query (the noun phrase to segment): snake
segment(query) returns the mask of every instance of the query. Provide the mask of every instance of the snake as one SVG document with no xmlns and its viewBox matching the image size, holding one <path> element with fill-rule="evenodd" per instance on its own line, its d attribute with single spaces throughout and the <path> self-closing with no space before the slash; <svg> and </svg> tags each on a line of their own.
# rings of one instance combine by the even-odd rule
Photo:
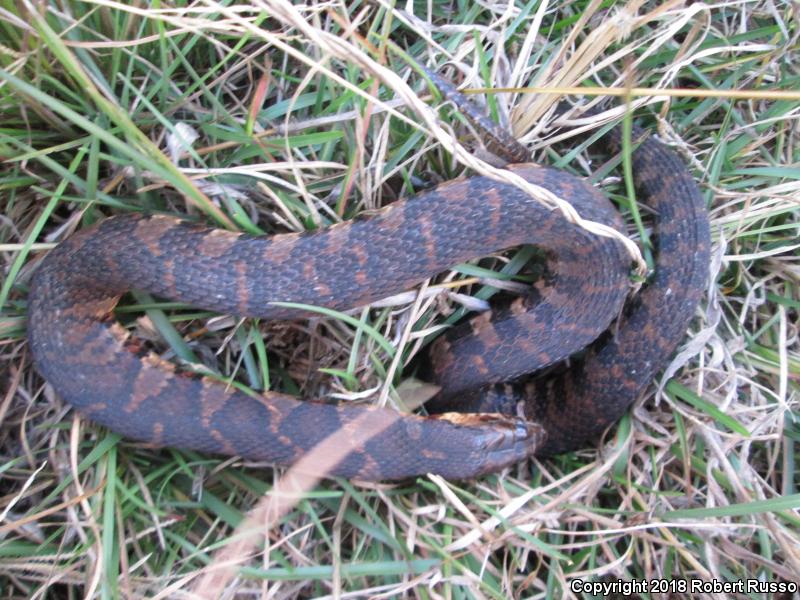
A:
<svg viewBox="0 0 800 600">
<path fill-rule="evenodd" d="M 27 336 L 36 369 L 61 398 L 91 420 L 129 438 L 150 444 L 246 458 L 279 466 L 297 465 L 332 434 L 345 431 L 343 457 L 319 474 L 367 481 L 400 480 L 432 473 L 453 479 L 470 479 L 498 471 L 529 458 L 571 451 L 596 441 L 641 396 L 675 351 L 700 301 L 708 275 L 710 243 L 708 214 L 697 184 L 677 153 L 634 126 L 633 138 L 643 138 L 630 156 L 638 198 L 653 215 L 654 272 L 634 299 L 628 299 L 630 258 L 618 240 L 594 235 L 535 200 L 519 187 L 480 175 L 455 179 L 354 219 L 310 232 L 258 236 L 211 227 L 172 215 L 135 213 L 114 215 L 69 236 L 46 254 L 35 269 L 29 290 Z M 211 375 L 182 368 L 151 351 L 114 318 L 114 307 L 132 289 L 221 313 L 275 320 L 304 318 L 312 313 L 297 308 L 298 303 L 346 311 L 404 291 L 456 264 L 523 244 L 537 245 L 547 257 L 546 274 L 518 298 L 470 318 L 433 342 L 427 362 L 435 382 L 442 388 L 436 414 L 401 413 L 389 407 L 321 398 L 301 399 L 275 390 L 252 394 Z M 505 136 L 495 138 L 511 149 L 508 170 L 569 202 L 582 217 L 623 230 L 623 221 L 610 200 L 583 179 L 562 170 L 536 165 Z M 610 156 L 622 152 L 623 134 L 618 125 L 598 142 Z M 498 403 L 498 385 L 507 389 L 515 381 L 511 404 L 506 396 Z M 530 373 L 554 365 L 545 376 L 531 378 Z"/>
</svg>

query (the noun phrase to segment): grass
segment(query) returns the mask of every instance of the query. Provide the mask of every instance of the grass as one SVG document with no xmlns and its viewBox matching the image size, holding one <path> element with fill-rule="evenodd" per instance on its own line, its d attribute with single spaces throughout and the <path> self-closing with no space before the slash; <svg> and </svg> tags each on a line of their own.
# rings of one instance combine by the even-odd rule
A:
<svg viewBox="0 0 800 600">
<path fill-rule="evenodd" d="M 800 497 L 797 472 L 800 354 L 798 346 L 800 103 L 797 61 L 800 51 L 797 6 L 760 1 L 649 5 L 569 0 L 560 4 L 432 3 L 412 14 L 384 4 L 336 3 L 294 7 L 277 1 L 236 4 L 118 4 L 98 0 L 57 4 L 0 2 L 0 243 L 4 276 L 0 292 L 0 596 L 4 598 L 113 597 L 562 597 L 574 581 L 654 580 L 797 582 L 800 571 Z M 714 280 L 685 341 L 678 370 L 651 391 L 597 448 L 526 464 L 472 483 L 453 483 L 431 476 L 401 485 L 363 485 L 341 480 L 320 482 L 297 501 L 279 504 L 282 472 L 237 460 L 142 447 L 81 419 L 55 396 L 33 369 L 25 340 L 26 293 L 38 257 L 72 232 L 112 214 L 153 209 L 259 234 L 323 228 L 465 172 L 488 168 L 453 142 L 448 126 L 466 143 L 473 139 L 451 107 L 439 106 L 404 56 L 433 66 L 458 65 L 443 72 L 472 88 L 573 87 L 647 88 L 667 94 L 636 110 L 637 119 L 677 148 L 702 185 L 712 216 Z M 429 333 L 517 272 L 531 254 L 525 249 L 455 269 L 427 289 L 450 288 L 461 296 L 399 296 L 380 307 L 286 323 L 239 321 L 137 294 L 119 307 L 118 318 L 167 357 L 182 357 L 252 390 L 280 389 L 308 397 L 329 392 L 352 398 L 377 389 L 383 401 L 396 402 L 407 364 Z M 558 94 L 489 94 L 489 113 L 535 150 L 534 159 L 590 176 L 595 170 L 575 143 L 560 144 L 549 128 Z M 594 178 L 616 199 L 626 195 L 604 172 Z M 185 145 L 187 126 L 198 136 Z"/>
</svg>

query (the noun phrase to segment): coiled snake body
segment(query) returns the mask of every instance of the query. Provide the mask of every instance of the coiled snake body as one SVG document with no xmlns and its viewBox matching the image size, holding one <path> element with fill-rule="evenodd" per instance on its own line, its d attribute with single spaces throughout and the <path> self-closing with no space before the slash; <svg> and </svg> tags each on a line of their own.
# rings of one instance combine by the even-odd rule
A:
<svg viewBox="0 0 800 600">
<path fill-rule="evenodd" d="M 469 478 L 505 467 L 535 453 L 561 452 L 581 446 L 612 425 L 639 395 L 675 349 L 700 298 L 707 275 L 709 236 L 707 215 L 698 188 L 677 155 L 657 142 L 647 138 L 633 153 L 633 170 L 640 197 L 656 216 L 656 274 L 622 315 L 613 335 L 591 348 L 581 362 L 549 379 L 530 382 L 524 389 L 524 416 L 447 413 L 426 418 L 369 406 L 306 401 L 270 391 L 258 399 L 206 377 L 186 376 L 158 357 L 143 352 L 111 315 L 120 295 L 134 288 L 215 311 L 273 319 L 296 318 L 299 312 L 269 303 L 284 300 L 347 310 L 404 290 L 458 262 L 525 242 L 542 246 L 551 260 L 550 274 L 530 298 L 518 300 L 499 315 L 473 317 L 467 337 L 448 336 L 435 344 L 433 370 L 450 399 L 466 389 L 512 378 L 564 358 L 597 337 L 619 313 L 626 291 L 628 258 L 617 242 L 589 235 L 512 187 L 481 177 L 455 180 L 381 210 L 377 214 L 312 233 L 258 237 L 207 228 L 166 216 L 115 216 L 70 237 L 47 255 L 35 274 L 30 291 L 28 335 L 36 366 L 60 396 L 90 418 L 126 436 L 159 444 L 291 465 L 332 432 L 367 422 L 385 430 L 353 450 L 327 474 L 370 480 L 399 479 L 431 472 L 454 478 Z M 515 172 L 571 202 L 583 217 L 619 227 L 621 222 L 609 202 L 578 178 L 554 169 L 515 164 Z M 619 149 L 619 132 L 613 132 L 606 141 L 613 152 Z"/>
</svg>

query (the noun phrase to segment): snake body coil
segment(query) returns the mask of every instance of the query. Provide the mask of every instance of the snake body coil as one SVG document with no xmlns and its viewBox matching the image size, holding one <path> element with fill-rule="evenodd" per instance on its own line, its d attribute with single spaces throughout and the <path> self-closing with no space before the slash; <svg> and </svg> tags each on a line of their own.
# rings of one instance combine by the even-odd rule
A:
<svg viewBox="0 0 800 600">
<path fill-rule="evenodd" d="M 433 362 L 440 384 L 452 390 L 506 380 L 562 359 L 597 337 L 619 313 L 626 293 L 628 258 L 617 241 L 593 237 L 509 186 L 481 177 L 456 180 L 386 208 L 376 214 L 313 233 L 257 237 L 206 228 L 167 216 L 115 216 L 70 237 L 47 255 L 34 276 L 30 294 L 28 335 L 36 366 L 61 397 L 92 419 L 126 436 L 158 444 L 290 465 L 339 428 L 371 425 L 384 430 L 364 444 L 355 443 L 347 456 L 327 474 L 370 480 L 399 479 L 431 472 L 454 478 L 470 478 L 514 463 L 536 452 L 551 453 L 579 447 L 614 423 L 639 395 L 675 349 L 700 298 L 707 275 L 709 238 L 707 214 L 695 183 L 677 156 L 650 138 L 633 153 L 634 172 L 640 196 L 656 216 L 656 274 L 621 318 L 615 334 L 589 350 L 584 361 L 550 379 L 528 383 L 525 392 L 525 418 L 488 414 L 400 415 L 386 408 L 306 401 L 270 391 L 258 399 L 206 377 L 186 376 L 158 357 L 146 353 L 113 318 L 112 311 L 121 295 L 132 288 L 220 312 L 274 319 L 294 318 L 303 314 L 269 303 L 284 300 L 347 310 L 404 290 L 459 262 L 525 242 L 540 245 L 551 259 L 550 276 L 533 294 L 538 302 L 523 298 L 499 315 L 473 317 L 468 338 L 448 337 L 438 344 Z M 514 171 L 571 202 L 583 217 L 620 227 L 620 219 L 606 199 L 579 179 L 553 169 L 516 164 Z M 618 133 L 606 140 L 613 151 L 619 148 Z"/>
</svg>

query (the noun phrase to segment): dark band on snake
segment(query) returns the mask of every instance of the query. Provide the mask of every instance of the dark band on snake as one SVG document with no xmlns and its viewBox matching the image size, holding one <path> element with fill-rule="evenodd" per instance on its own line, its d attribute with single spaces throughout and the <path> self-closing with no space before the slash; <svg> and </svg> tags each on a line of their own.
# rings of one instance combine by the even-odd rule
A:
<svg viewBox="0 0 800 600">
<path fill-rule="evenodd" d="M 509 466 L 531 455 L 564 452 L 595 442 L 639 397 L 676 348 L 701 297 L 708 274 L 709 228 L 704 202 L 694 180 L 676 153 L 650 137 L 636 147 L 631 161 L 639 198 L 654 213 L 655 274 L 621 312 L 626 293 L 629 258 L 618 242 L 587 233 L 512 186 L 481 177 L 458 179 L 387 207 L 372 216 L 311 233 L 257 237 L 209 228 L 168 216 L 119 215 L 74 234 L 46 256 L 35 273 L 30 292 L 28 336 L 36 367 L 61 397 L 86 416 L 130 438 L 168 446 L 238 456 L 290 466 L 333 432 L 363 423 L 385 429 L 352 452 L 327 474 L 370 480 L 395 480 L 433 472 L 450 478 L 471 478 Z M 492 405 L 492 383 L 507 381 L 564 359 L 596 339 L 620 313 L 615 335 L 604 335 L 577 361 L 548 378 L 530 379 L 518 392 L 524 415 L 446 413 L 425 418 L 367 405 L 306 401 L 272 391 L 255 398 L 207 377 L 187 376 L 157 356 L 147 353 L 112 316 L 120 296 L 133 288 L 219 312 L 270 319 L 297 318 L 303 314 L 270 303 L 281 300 L 348 310 L 405 290 L 455 264 L 523 243 L 539 245 L 549 257 L 549 275 L 531 294 L 496 312 L 479 315 L 434 343 L 431 360 L 445 409 L 460 395 L 473 399 L 467 409 Z M 519 164 L 508 168 L 573 204 L 582 217 L 622 229 L 621 218 L 602 195 L 579 178 L 555 169 Z M 621 151 L 621 132 L 615 128 L 601 143 L 610 154 Z"/>
</svg>

